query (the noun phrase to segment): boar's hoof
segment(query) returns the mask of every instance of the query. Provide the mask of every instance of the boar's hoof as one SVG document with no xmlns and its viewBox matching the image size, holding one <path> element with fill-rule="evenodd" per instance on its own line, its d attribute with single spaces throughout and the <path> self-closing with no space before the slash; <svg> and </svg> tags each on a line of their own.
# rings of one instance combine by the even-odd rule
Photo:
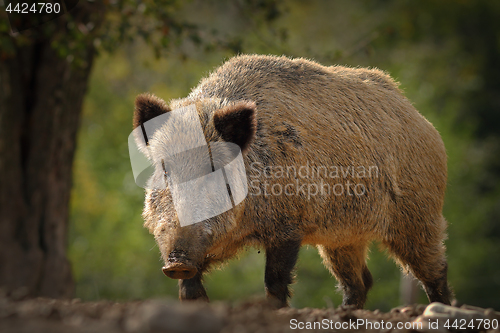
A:
<svg viewBox="0 0 500 333">
<path fill-rule="evenodd" d="M 192 278 L 196 275 L 197 271 L 196 267 L 187 264 L 181 263 L 174 263 L 166 265 L 162 269 L 163 273 L 168 277 L 172 278 L 173 279 L 183 279 L 183 280 Z"/>
</svg>

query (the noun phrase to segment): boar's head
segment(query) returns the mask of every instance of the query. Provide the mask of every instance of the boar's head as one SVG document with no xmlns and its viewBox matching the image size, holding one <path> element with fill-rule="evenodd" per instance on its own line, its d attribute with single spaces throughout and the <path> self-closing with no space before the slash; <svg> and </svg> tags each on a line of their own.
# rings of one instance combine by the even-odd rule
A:
<svg viewBox="0 0 500 333">
<path fill-rule="evenodd" d="M 176 279 L 190 279 L 203 269 L 211 254 L 209 250 L 235 228 L 244 208 L 243 200 L 246 194 L 246 181 L 242 156 L 248 149 L 256 130 L 255 104 L 244 101 L 233 103 L 216 99 L 186 100 L 173 100 L 171 109 L 163 100 L 149 94 L 144 94 L 137 97 L 134 118 L 134 133 L 137 146 L 147 157 L 151 166 L 151 175 L 146 186 L 146 196 L 143 214 L 145 225 L 155 237 L 165 264 L 163 271 L 167 276 Z M 230 172 L 223 166 L 231 164 L 236 173 Z M 240 164 L 231 162 L 239 160 Z"/>
</svg>

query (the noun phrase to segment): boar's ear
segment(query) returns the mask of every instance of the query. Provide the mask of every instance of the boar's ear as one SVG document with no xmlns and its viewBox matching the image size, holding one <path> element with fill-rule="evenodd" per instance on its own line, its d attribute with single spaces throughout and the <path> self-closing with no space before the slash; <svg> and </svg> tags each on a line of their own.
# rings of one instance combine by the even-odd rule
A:
<svg viewBox="0 0 500 333">
<path fill-rule="evenodd" d="M 243 152 L 246 152 L 255 135 L 257 125 L 256 118 L 256 105 L 252 102 L 239 102 L 235 104 L 218 110 L 214 114 L 214 125 L 216 129 L 221 135 L 224 140 L 228 142 L 232 142 L 238 144 Z"/>
<path fill-rule="evenodd" d="M 152 94 L 145 93 L 137 96 L 135 102 L 135 110 L 133 120 L 133 125 L 134 129 L 148 121 L 154 118 L 171 110 L 164 100 L 161 99 Z"/>
</svg>

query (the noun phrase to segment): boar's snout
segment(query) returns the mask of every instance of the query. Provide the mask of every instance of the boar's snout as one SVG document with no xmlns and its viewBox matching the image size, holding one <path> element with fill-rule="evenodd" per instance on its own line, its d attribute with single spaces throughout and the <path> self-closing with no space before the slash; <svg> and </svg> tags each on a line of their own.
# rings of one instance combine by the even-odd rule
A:
<svg viewBox="0 0 500 333">
<path fill-rule="evenodd" d="M 169 254 L 167 261 L 165 265 L 162 269 L 163 273 L 168 277 L 175 279 L 190 279 L 194 277 L 197 273 L 197 269 L 194 265 L 190 264 L 184 251 L 174 251 Z"/>
<path fill-rule="evenodd" d="M 196 267 L 195 267 L 191 265 L 180 263 L 171 263 L 173 264 L 168 264 L 163 267 L 162 270 L 165 275 L 173 279 L 190 279 L 192 278 L 196 275 L 197 271 Z"/>
</svg>

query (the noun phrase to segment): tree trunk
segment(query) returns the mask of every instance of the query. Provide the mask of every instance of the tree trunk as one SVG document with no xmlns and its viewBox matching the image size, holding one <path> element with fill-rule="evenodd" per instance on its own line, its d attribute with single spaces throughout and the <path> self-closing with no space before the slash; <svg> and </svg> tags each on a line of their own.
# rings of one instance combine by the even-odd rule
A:
<svg viewBox="0 0 500 333">
<path fill-rule="evenodd" d="M 69 297 L 73 294 L 74 286 L 70 264 L 66 256 L 69 206 L 75 143 L 84 96 L 95 51 L 91 39 L 80 53 L 83 65 L 78 67 L 60 56 L 51 46 L 52 38 L 38 38 L 29 45 L 22 45 L 16 40 L 12 40 L 15 50 L 13 56 L 3 57 L 0 63 L 0 287 L 8 290 L 21 290 L 29 296 Z"/>
</svg>

